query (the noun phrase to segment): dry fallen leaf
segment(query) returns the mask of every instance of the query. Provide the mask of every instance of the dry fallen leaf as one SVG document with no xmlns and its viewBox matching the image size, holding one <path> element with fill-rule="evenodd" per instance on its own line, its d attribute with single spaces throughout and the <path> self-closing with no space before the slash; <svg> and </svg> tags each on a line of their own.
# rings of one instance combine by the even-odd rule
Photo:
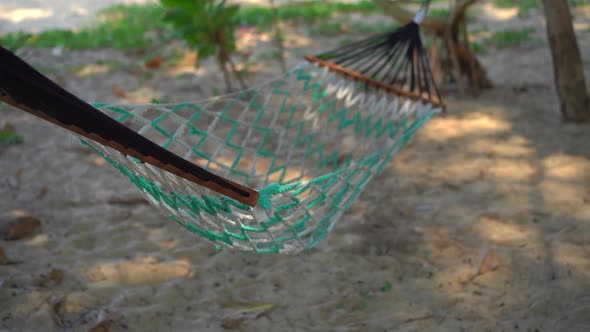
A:
<svg viewBox="0 0 590 332">
<path fill-rule="evenodd" d="M 7 257 L 3 248 L 1 246 L 0 248 L 0 265 L 3 265 L 8 263 L 9 261 Z"/>
<path fill-rule="evenodd" d="M 480 267 L 479 272 L 480 275 L 493 271 L 497 270 L 499 268 L 500 264 L 500 258 L 498 252 L 492 249 L 483 261 Z"/>
<path fill-rule="evenodd" d="M 87 332 L 109 332 L 111 324 L 115 321 L 122 319 L 124 317 L 120 313 L 112 311 L 107 308 L 101 308 L 97 316 L 95 324 Z"/>
<path fill-rule="evenodd" d="M 181 67 L 185 67 L 194 68 L 197 66 L 198 62 L 198 53 L 193 51 L 189 51 L 191 52 L 186 52 L 177 64 L 177 66 Z"/>
<path fill-rule="evenodd" d="M 113 198 L 109 199 L 108 203 L 112 205 L 121 205 L 125 206 L 142 205 L 147 205 L 150 203 L 143 197 L 128 197 L 126 198 Z"/>
<path fill-rule="evenodd" d="M 7 228 L 1 233 L 4 233 L 3 236 L 6 240 L 17 240 L 25 238 L 33 234 L 41 224 L 40 220 L 38 218 L 31 216 L 22 216 L 18 217 L 8 224 Z"/>
<path fill-rule="evenodd" d="M 480 251 L 480 255 L 478 259 L 477 270 L 477 275 L 482 275 L 489 272 L 494 271 L 499 268 L 501 261 L 500 255 L 495 248 L 490 248 L 486 242 Z"/>
<path fill-rule="evenodd" d="M 224 318 L 221 325 L 222 325 L 223 328 L 228 329 L 232 329 L 237 330 L 235 329 L 240 329 L 242 322 L 243 324 L 244 318 L 236 318 L 238 319 L 230 318 Z"/>
<path fill-rule="evenodd" d="M 124 89 L 119 86 L 119 85 L 116 84 L 112 86 L 112 91 L 114 95 L 120 98 L 124 98 L 126 97 L 126 93 Z"/>
<path fill-rule="evenodd" d="M 442 186 L 446 189 L 448 189 L 452 191 L 461 191 L 462 187 L 461 185 L 453 183 L 448 182 L 444 182 Z"/>
<path fill-rule="evenodd" d="M 14 125 L 12 123 L 8 122 L 6 122 L 0 131 L 14 131 L 15 129 Z"/>
<path fill-rule="evenodd" d="M 9 214 L 12 218 L 24 217 L 25 216 L 30 216 L 30 213 L 26 212 L 28 211 L 17 209 L 13 210 L 11 210 Z"/>
<path fill-rule="evenodd" d="M 57 283 L 61 283 L 62 280 L 63 282 L 63 276 L 64 274 L 62 270 L 58 269 L 54 269 L 50 272 L 50 276 L 51 280 Z"/>
<path fill-rule="evenodd" d="M 43 276 L 43 280 L 41 281 L 41 285 L 46 287 L 51 282 L 55 283 L 54 284 L 54 285 L 58 285 L 62 282 L 64 277 L 64 273 L 62 270 L 58 269 L 52 269 L 48 275 L 47 276 Z"/>
<path fill-rule="evenodd" d="M 43 198 L 47 194 L 49 190 L 47 186 L 42 186 L 39 190 L 39 192 L 37 196 L 37 199 L 39 199 Z"/>
<path fill-rule="evenodd" d="M 109 332 L 110 330 L 110 325 L 108 321 L 102 321 L 92 326 L 88 331 L 89 332 Z"/>
<path fill-rule="evenodd" d="M 101 157 L 94 157 L 92 161 L 95 166 L 100 167 L 104 166 L 107 163 L 105 159 Z"/>
<path fill-rule="evenodd" d="M 145 62 L 145 66 L 148 68 L 153 69 L 159 68 L 161 65 L 163 61 L 163 59 L 161 56 L 157 56 L 155 57 L 154 57 Z"/>
<path fill-rule="evenodd" d="M 259 302 L 229 302 L 224 304 L 224 308 L 238 308 L 222 320 L 222 326 L 227 329 L 239 329 L 244 320 L 249 319 L 255 319 L 267 313 L 276 307 L 275 304 Z"/>
<path fill-rule="evenodd" d="M 62 311 L 66 298 L 65 296 L 59 296 L 55 295 L 50 297 L 47 301 L 49 305 L 50 312 L 49 312 L 51 317 L 55 324 L 59 327 L 65 327 L 65 322 Z"/>
</svg>

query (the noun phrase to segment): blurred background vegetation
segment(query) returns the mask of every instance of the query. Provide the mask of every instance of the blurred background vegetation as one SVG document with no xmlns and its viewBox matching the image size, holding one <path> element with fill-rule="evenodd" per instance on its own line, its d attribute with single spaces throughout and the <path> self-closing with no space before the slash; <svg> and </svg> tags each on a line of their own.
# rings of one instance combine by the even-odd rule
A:
<svg viewBox="0 0 590 332">
<path fill-rule="evenodd" d="M 179 38 L 179 25 L 169 20 L 162 20 L 167 11 L 183 1 L 170 1 L 162 0 L 162 4 L 128 5 L 117 5 L 106 8 L 99 13 L 96 24 L 74 31 L 67 29 L 51 29 L 34 34 L 25 32 L 10 33 L 0 37 L 0 44 L 13 50 L 23 46 L 29 46 L 47 48 L 62 47 L 74 50 L 99 48 L 103 47 L 124 50 L 152 49 L 155 45 L 162 46 Z M 278 20 L 291 22 L 311 24 L 315 33 L 338 33 L 348 18 L 345 14 L 356 13 L 378 13 L 382 10 L 370 0 L 361 0 L 355 3 L 347 3 L 320 1 L 304 1 L 284 4 L 276 8 Z M 272 29 L 273 17 L 273 7 L 258 5 L 240 5 L 227 19 L 234 26 L 253 26 L 267 31 Z M 482 46 L 503 48 L 512 46 L 528 39 L 530 29 L 524 28 L 520 30 L 507 30 L 498 32 L 477 43 L 478 50 L 483 51 Z M 536 0 L 491 0 L 492 4 L 500 8 L 518 8 L 519 15 L 525 15 L 532 10 L 540 10 L 540 3 Z M 387 25 L 378 23 L 373 25 L 354 25 L 357 32 L 381 32 L 389 29 L 396 24 Z M 433 8 L 428 15 L 435 17 L 448 17 L 450 10 L 442 8 Z M 579 6 L 588 5 L 587 0 L 567 0 L 571 6 Z M 205 11 L 205 4 L 213 1 L 207 0 L 200 3 L 195 9 Z M 325 20 L 334 16 L 334 14 L 341 14 L 337 20 Z M 434 0 L 433 3 L 446 3 L 448 0 Z M 197 10 L 194 15 L 200 15 Z"/>
</svg>

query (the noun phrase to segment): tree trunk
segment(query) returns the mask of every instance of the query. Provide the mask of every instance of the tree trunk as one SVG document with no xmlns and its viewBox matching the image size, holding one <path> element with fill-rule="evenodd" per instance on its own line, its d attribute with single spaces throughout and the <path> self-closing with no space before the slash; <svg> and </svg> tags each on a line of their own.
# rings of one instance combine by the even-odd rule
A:
<svg viewBox="0 0 590 332">
<path fill-rule="evenodd" d="M 274 28 L 274 33 L 275 43 L 277 44 L 278 52 L 278 59 L 280 66 L 282 72 L 287 72 L 287 67 L 285 57 L 285 52 L 283 40 L 284 36 L 283 35 L 282 23 L 278 14 L 278 10 L 276 4 L 274 0 L 270 0 L 271 9 L 273 18 L 272 17 Z"/>
<path fill-rule="evenodd" d="M 447 42 L 446 46 L 458 82 L 460 94 L 464 94 L 465 89 L 462 77 L 466 76 L 468 83 L 476 94 L 483 89 L 489 89 L 493 86 L 486 73 L 483 67 L 471 50 L 467 28 L 467 18 L 466 13 L 469 7 L 475 4 L 477 0 L 465 0 L 458 3 L 456 1 L 452 6 L 450 21 L 449 25 L 445 31 L 445 38 Z"/>
<path fill-rule="evenodd" d="M 564 121 L 578 122 L 590 121 L 590 98 L 586 89 L 583 67 L 580 52 L 573 27 L 572 17 L 570 12 L 568 3 L 563 0 L 543 0 L 544 8 L 546 19 L 547 33 L 551 50 L 553 62 L 555 83 L 560 102 L 560 108 Z"/>
</svg>

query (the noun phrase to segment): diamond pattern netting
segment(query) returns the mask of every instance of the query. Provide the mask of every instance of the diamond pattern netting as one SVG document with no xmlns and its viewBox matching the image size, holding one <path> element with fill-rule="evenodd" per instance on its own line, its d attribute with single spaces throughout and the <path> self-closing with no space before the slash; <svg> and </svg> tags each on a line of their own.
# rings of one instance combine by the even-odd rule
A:
<svg viewBox="0 0 590 332">
<path fill-rule="evenodd" d="M 411 138 L 415 131 L 440 109 L 355 82 L 328 69 L 303 62 L 276 80 L 236 94 L 187 103 L 140 105 L 120 105 L 96 104 L 100 110 L 174 153 L 215 173 L 258 190 L 261 195 L 258 204 L 252 207 L 231 199 L 163 170 L 141 162 L 95 142 L 82 140 L 131 180 L 152 204 L 187 229 L 223 246 L 256 253 L 295 253 L 313 247 L 327 235 L 343 212 L 347 210 L 366 185 Z"/>
</svg>

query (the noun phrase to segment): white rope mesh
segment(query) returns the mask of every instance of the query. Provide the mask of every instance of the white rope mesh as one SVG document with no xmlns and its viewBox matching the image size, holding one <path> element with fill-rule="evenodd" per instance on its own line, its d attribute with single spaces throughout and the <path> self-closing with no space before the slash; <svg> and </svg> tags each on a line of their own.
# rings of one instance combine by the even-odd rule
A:
<svg viewBox="0 0 590 332">
<path fill-rule="evenodd" d="M 440 109 L 355 82 L 339 74 L 303 61 L 280 78 L 244 92 L 189 103 L 153 105 L 102 105 L 100 109 L 148 138 L 190 161 L 236 182 L 256 188 L 261 194 L 261 203 L 252 208 L 222 196 L 210 190 L 161 169 L 142 163 L 95 142 L 86 142 L 130 178 L 153 205 L 188 229 L 216 243 L 243 251 L 292 253 L 307 249 L 318 243 L 332 228 L 339 217 L 362 191 L 370 180 L 403 146 L 423 123 Z"/>
</svg>

